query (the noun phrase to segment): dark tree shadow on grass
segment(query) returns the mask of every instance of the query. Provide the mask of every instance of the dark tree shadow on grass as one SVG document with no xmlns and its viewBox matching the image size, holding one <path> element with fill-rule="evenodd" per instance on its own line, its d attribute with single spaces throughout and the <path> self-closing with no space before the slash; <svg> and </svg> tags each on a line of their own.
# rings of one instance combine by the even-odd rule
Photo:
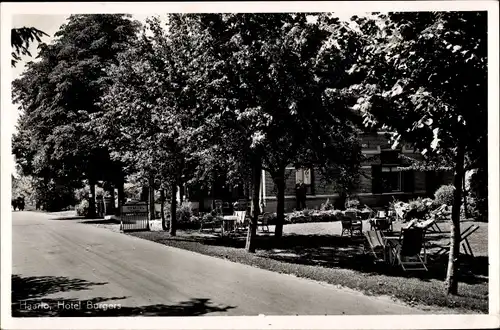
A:
<svg viewBox="0 0 500 330">
<path fill-rule="evenodd" d="M 261 257 L 288 263 L 335 268 L 349 269 L 372 275 L 381 275 L 410 278 L 408 277 L 418 278 L 424 281 L 428 281 L 432 279 L 444 280 L 446 275 L 447 259 L 440 258 L 434 259 L 429 255 L 427 267 L 430 271 L 405 271 L 399 266 L 391 266 L 386 263 L 376 261 L 364 237 L 360 235 L 353 236 L 325 235 L 308 235 L 288 234 L 277 240 L 272 236 L 259 235 L 255 243 Z M 460 276 L 459 281 L 470 284 L 487 283 L 488 257 L 472 257 L 462 256 L 460 260 Z M 179 241 L 184 240 L 207 245 L 220 246 L 243 249 L 245 245 L 246 236 L 243 232 L 225 237 L 200 237 L 192 236 L 188 238 L 171 238 Z M 448 233 L 437 233 L 432 236 L 432 241 L 448 238 Z"/>
<path fill-rule="evenodd" d="M 79 279 L 71 279 L 64 277 L 53 277 L 49 276 L 35 277 L 22 277 L 18 275 L 12 275 L 12 317 L 94 317 L 139 316 L 197 316 L 209 313 L 221 313 L 226 312 L 235 306 L 219 306 L 212 304 L 208 298 L 195 298 L 172 305 L 159 304 L 137 307 L 121 306 L 120 301 L 128 297 L 96 297 L 84 300 L 57 298 L 46 298 L 46 296 L 56 294 L 61 292 L 87 290 L 93 285 L 103 285 L 107 283 L 94 283 Z"/>
<path fill-rule="evenodd" d="M 266 240 L 261 238 L 256 248 L 264 250 L 261 256 L 268 258 L 285 262 L 307 265 L 349 269 L 375 275 L 382 275 L 402 277 L 412 277 L 427 281 L 433 279 L 443 280 L 446 276 L 447 258 L 428 259 L 428 271 L 405 271 L 399 266 L 391 266 L 383 262 L 377 262 L 371 250 L 363 236 L 350 237 L 334 235 L 287 235 L 277 242 L 270 238 Z M 459 281 L 470 284 L 475 284 L 487 282 L 487 277 L 488 257 L 470 257 L 463 255 L 460 259 L 460 276 Z"/>
</svg>

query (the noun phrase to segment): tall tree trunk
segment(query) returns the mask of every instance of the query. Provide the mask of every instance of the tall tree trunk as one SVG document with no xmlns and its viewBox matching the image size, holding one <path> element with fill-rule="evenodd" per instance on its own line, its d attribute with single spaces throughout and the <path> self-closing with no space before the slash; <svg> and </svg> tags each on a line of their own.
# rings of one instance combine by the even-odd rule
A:
<svg viewBox="0 0 500 330">
<path fill-rule="evenodd" d="M 181 183 L 179 186 L 179 202 L 181 205 L 184 201 L 184 197 L 185 193 L 184 185 Z"/>
<path fill-rule="evenodd" d="M 171 211 L 170 228 L 170 232 L 169 232 L 171 236 L 176 236 L 177 221 L 176 217 L 177 205 L 177 181 L 173 180 L 171 184 L 172 195 L 171 196 Z"/>
<path fill-rule="evenodd" d="M 247 252 L 255 253 L 255 241 L 258 223 L 258 217 L 260 212 L 259 203 L 261 179 L 262 167 L 261 160 L 259 159 L 254 163 L 252 170 L 252 175 L 253 195 L 252 193 L 253 214 L 251 214 L 251 222 L 249 223 L 246 242 L 245 248 Z"/>
<path fill-rule="evenodd" d="M 460 249 L 460 210 L 462 195 L 462 181 L 464 177 L 464 161 L 465 147 L 463 142 L 459 140 L 459 144 L 457 151 L 455 163 L 454 186 L 455 187 L 454 196 L 451 219 L 450 242 L 450 246 L 448 266 L 446 280 L 446 288 L 447 294 L 457 294 L 458 286 L 458 261 Z"/>
<path fill-rule="evenodd" d="M 110 215 L 114 214 L 115 210 L 115 192 L 114 185 L 112 184 L 110 184 L 109 191 L 111 200 L 110 205 L 109 215 Z M 106 213 L 108 213 L 107 211 Z"/>
<path fill-rule="evenodd" d="M 96 194 L 95 185 L 96 183 L 94 179 L 90 179 L 89 177 L 90 194 L 89 203 L 89 209 L 87 217 L 90 218 L 95 218 L 96 216 L 96 204 L 95 202 L 96 198 Z"/>
<path fill-rule="evenodd" d="M 142 202 L 147 202 L 149 198 L 149 188 L 145 186 L 143 186 L 141 187 L 140 200 Z"/>
<path fill-rule="evenodd" d="M 275 230 L 275 238 L 281 238 L 283 233 L 284 217 L 285 195 L 285 182 L 284 178 L 285 174 L 285 168 L 279 170 L 278 175 L 274 179 L 277 189 L 277 214 Z"/>
<path fill-rule="evenodd" d="M 162 187 L 160 190 L 161 209 L 160 210 L 161 216 L 162 228 L 165 232 L 166 231 L 168 230 L 168 226 L 166 224 L 165 214 L 164 210 L 165 198 L 165 191 Z"/>
<path fill-rule="evenodd" d="M 149 177 L 148 181 L 149 187 L 148 193 L 149 215 L 151 220 L 154 220 L 156 216 L 155 211 L 155 205 L 154 186 L 154 176 L 151 174 Z"/>
<path fill-rule="evenodd" d="M 466 173 L 464 169 L 463 176 L 462 186 L 463 190 L 463 196 L 464 214 L 465 218 L 469 219 L 469 214 L 468 210 L 467 199 L 466 180 L 465 179 Z"/>
<path fill-rule="evenodd" d="M 125 196 L 124 183 L 124 179 L 123 175 L 120 175 L 118 181 L 117 180 L 118 199 L 118 209 L 116 210 L 116 214 L 119 215 L 120 215 L 122 206 L 125 202 Z"/>
</svg>

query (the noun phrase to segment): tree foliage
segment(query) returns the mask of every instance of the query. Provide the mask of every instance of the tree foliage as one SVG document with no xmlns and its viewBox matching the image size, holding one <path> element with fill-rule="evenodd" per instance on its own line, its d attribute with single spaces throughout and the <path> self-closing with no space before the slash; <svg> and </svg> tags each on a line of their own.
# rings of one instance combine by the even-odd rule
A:
<svg viewBox="0 0 500 330">
<path fill-rule="evenodd" d="M 353 17 L 362 44 L 359 61 L 348 71 L 361 82 L 350 87 L 347 92 L 358 99 L 353 108 L 362 112 L 367 125 L 377 125 L 393 132 L 394 148 L 402 141 L 409 142 L 431 162 L 441 158 L 438 162 L 451 165 L 455 172 L 450 255 L 447 278 L 448 293 L 457 293 L 457 261 L 459 250 L 460 224 L 459 218 L 462 192 L 462 182 L 466 169 L 485 167 L 487 162 L 487 57 L 487 35 L 486 12 L 414 12 L 408 13 L 391 13 L 387 15 L 376 15 L 371 18 Z"/>
<path fill-rule="evenodd" d="M 69 182 L 81 182 L 83 177 L 89 177 L 94 181 L 103 177 L 109 177 L 118 172 L 119 164 L 111 163 L 108 151 L 103 147 L 99 137 L 83 125 L 89 121 L 89 114 L 102 111 L 97 102 L 110 83 L 106 68 L 117 61 L 117 54 L 127 48 L 128 43 L 135 38 L 138 23 L 123 15 L 72 15 L 55 35 L 56 39 L 49 45 L 41 44 L 37 62 L 29 62 L 25 71 L 21 77 L 13 82 L 13 101 L 20 105 L 21 113 L 18 124 L 18 131 L 13 140 L 13 151 L 24 172 L 44 178 L 46 185 L 53 179 Z"/>
<path fill-rule="evenodd" d="M 21 55 L 28 56 L 32 56 L 29 50 L 30 45 L 35 41 L 41 44 L 41 37 L 49 35 L 40 30 L 33 27 L 23 27 L 21 28 L 15 28 L 11 29 L 11 46 L 13 47 L 11 63 L 12 68 L 16 66 L 17 62 L 21 60 Z"/>
<path fill-rule="evenodd" d="M 342 75 L 331 75 L 346 68 L 350 60 L 348 45 L 343 49 L 337 49 L 326 44 L 344 28 L 340 22 L 327 16 L 322 16 L 315 22 L 311 22 L 306 14 L 225 14 L 221 15 L 203 15 L 200 19 L 205 32 L 206 50 L 203 58 L 210 61 L 204 67 L 201 80 L 207 87 L 197 99 L 202 101 L 200 114 L 206 122 L 197 132 L 203 148 L 198 152 L 208 155 L 211 163 L 218 163 L 215 159 L 219 156 L 226 162 L 226 166 L 237 172 L 244 168 L 262 168 L 268 171 L 278 187 L 278 218 L 283 220 L 285 168 L 290 164 L 300 166 L 315 166 L 326 173 L 335 170 L 355 171 L 360 154 L 352 125 L 346 125 L 350 115 L 344 99 L 333 90 L 327 93 L 326 88 L 341 84 Z M 278 222 L 277 237 L 281 235 L 280 229 L 283 221 Z"/>
</svg>

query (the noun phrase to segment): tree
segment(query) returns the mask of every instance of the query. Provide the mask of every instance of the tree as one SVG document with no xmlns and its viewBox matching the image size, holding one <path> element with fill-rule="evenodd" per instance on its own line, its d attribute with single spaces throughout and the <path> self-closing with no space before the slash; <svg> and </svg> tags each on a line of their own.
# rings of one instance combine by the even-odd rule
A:
<svg viewBox="0 0 500 330">
<path fill-rule="evenodd" d="M 188 66 L 182 53 L 186 48 L 182 26 L 176 23 L 176 15 L 170 15 L 171 33 L 167 34 L 162 28 L 160 20 L 156 18 L 149 19 L 147 23 L 148 37 L 145 30 L 139 40 L 119 56 L 120 62 L 109 69 L 114 83 L 102 99 L 102 105 L 108 110 L 92 118 L 100 135 L 104 136 L 108 146 L 119 160 L 149 179 L 150 190 L 154 188 L 153 182 L 157 182 L 163 199 L 165 189 L 169 189 L 171 198 L 171 212 L 170 235 L 176 235 L 176 222 L 177 188 L 189 179 L 189 162 L 182 146 L 185 123 L 189 116 L 186 110 L 192 99 L 186 95 L 185 89 L 188 76 L 184 71 Z"/>
<path fill-rule="evenodd" d="M 11 63 L 12 67 L 16 66 L 17 62 L 21 60 L 21 55 L 32 56 L 29 50 L 29 45 L 35 41 L 35 40 L 39 43 L 41 43 L 41 37 L 49 35 L 40 30 L 33 27 L 23 27 L 21 28 L 15 28 L 11 29 L 11 46 L 15 49 L 12 53 L 12 58 Z"/>
<path fill-rule="evenodd" d="M 237 164 L 247 164 L 253 174 L 254 209 L 258 210 L 258 196 L 261 168 L 270 173 L 277 189 L 277 222 L 275 236 L 281 238 L 284 219 L 285 168 L 289 165 L 317 167 L 326 174 L 334 169 L 347 171 L 358 167 L 360 151 L 356 146 L 355 129 L 349 124 L 349 111 L 341 95 L 331 89 L 327 94 L 326 88 L 336 84 L 340 86 L 343 75 L 331 76 L 332 72 L 337 73 L 348 67 L 350 61 L 348 47 L 339 50 L 325 44 L 344 28 L 337 20 L 324 15 L 311 19 L 305 14 L 235 14 L 237 15 L 203 16 L 210 34 L 212 46 L 208 45 L 214 61 L 206 75 L 210 79 L 209 100 L 213 100 L 204 117 L 217 128 L 212 128 L 212 136 L 218 135 L 218 144 L 210 149 L 221 148 L 225 155 L 231 155 Z M 251 241 L 256 220 L 250 227 L 247 243 Z M 324 175 L 328 179 L 336 179 L 335 175 Z"/>
<path fill-rule="evenodd" d="M 453 166 L 455 174 L 454 180 L 455 192 L 452 213 L 451 241 L 446 285 L 448 294 L 457 294 L 457 269 L 460 245 L 460 210 L 464 173 L 467 167 L 483 168 L 486 164 L 487 146 L 487 107 L 486 12 L 414 12 L 408 13 L 392 13 L 388 15 L 376 15 L 372 18 L 352 17 L 357 24 L 360 39 L 364 42 L 358 63 L 352 66 L 350 74 L 363 83 L 352 85 L 349 91 L 359 97 L 354 108 L 362 112 L 366 123 L 378 125 L 393 131 L 394 148 L 401 141 L 412 143 L 429 161 L 440 157 Z"/>
<path fill-rule="evenodd" d="M 89 217 L 95 214 L 94 187 L 97 180 L 106 178 L 116 181 L 121 177 L 121 165 L 111 161 L 109 153 L 102 145 L 100 138 L 88 129 L 89 114 L 102 111 L 97 102 L 110 83 L 108 77 L 107 68 L 117 61 L 117 54 L 128 47 L 129 42 L 136 37 L 138 23 L 123 15 L 72 15 L 55 35 L 55 40 L 51 45 L 40 44 L 39 62 L 30 63 L 20 79 L 16 80 L 13 84 L 14 101 L 19 103 L 23 112 L 19 118 L 20 128 L 18 136 L 14 138 L 14 149 L 17 159 L 27 167 L 43 169 L 46 184 L 53 178 L 67 182 L 80 182 L 83 176 L 89 179 L 91 193 Z M 24 147 L 22 142 L 29 140 L 29 148 Z M 35 162 L 35 156 L 43 162 Z"/>
</svg>

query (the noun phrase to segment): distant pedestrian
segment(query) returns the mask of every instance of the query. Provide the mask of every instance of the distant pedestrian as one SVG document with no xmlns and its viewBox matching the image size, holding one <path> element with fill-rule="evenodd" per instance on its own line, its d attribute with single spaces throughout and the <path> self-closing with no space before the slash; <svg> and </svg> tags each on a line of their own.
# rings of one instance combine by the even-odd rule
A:
<svg viewBox="0 0 500 330">
<path fill-rule="evenodd" d="M 306 187 L 304 183 L 300 180 L 296 185 L 296 194 L 297 210 L 301 210 L 305 208 L 306 208 Z"/>
</svg>

